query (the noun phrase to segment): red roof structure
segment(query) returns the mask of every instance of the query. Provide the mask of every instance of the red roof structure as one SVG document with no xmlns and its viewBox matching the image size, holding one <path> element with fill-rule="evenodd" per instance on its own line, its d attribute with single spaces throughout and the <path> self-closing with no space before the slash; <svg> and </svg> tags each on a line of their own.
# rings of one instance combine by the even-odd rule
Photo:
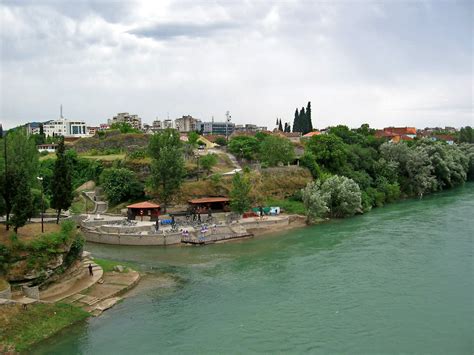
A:
<svg viewBox="0 0 474 355">
<path fill-rule="evenodd" d="M 307 133 L 304 135 L 302 136 L 305 138 L 309 138 L 316 135 L 320 135 L 322 133 L 318 131 L 313 131 L 308 133 Z"/>
<path fill-rule="evenodd" d="M 223 197 L 208 197 L 206 198 L 201 198 L 188 200 L 188 203 L 193 204 L 214 203 L 219 202 L 229 202 L 230 200 L 229 198 Z"/>
<path fill-rule="evenodd" d="M 160 205 L 146 201 L 144 202 L 137 203 L 130 205 L 128 205 L 127 208 L 136 209 L 149 209 L 160 208 Z"/>
</svg>

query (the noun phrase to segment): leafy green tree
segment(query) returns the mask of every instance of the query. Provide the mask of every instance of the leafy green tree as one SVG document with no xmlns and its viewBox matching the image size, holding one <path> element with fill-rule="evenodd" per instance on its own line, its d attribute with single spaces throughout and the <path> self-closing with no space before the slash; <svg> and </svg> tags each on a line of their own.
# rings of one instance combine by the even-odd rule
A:
<svg viewBox="0 0 474 355">
<path fill-rule="evenodd" d="M 259 141 L 256 137 L 250 136 L 237 136 L 232 138 L 229 142 L 228 146 L 228 150 L 233 154 L 241 158 L 241 159 L 245 159 L 250 161 L 255 160 L 259 152 Z"/>
<path fill-rule="evenodd" d="M 279 131 L 283 132 L 283 128 L 281 118 L 279 121 L 278 127 Z"/>
<path fill-rule="evenodd" d="M 9 130 L 7 135 L 2 138 L 2 146 L 0 150 L 0 169 L 2 178 L 0 182 L 1 186 L 1 193 L 3 200 L 3 209 L 6 216 L 6 228 L 8 231 L 10 216 L 17 189 L 17 181 L 20 175 L 26 177 L 28 186 L 35 186 L 38 169 L 38 154 L 34 138 L 28 136 L 24 127 Z"/>
<path fill-rule="evenodd" d="M 472 127 L 468 126 L 464 127 L 462 127 L 459 132 L 459 142 L 462 143 L 474 143 L 474 133 Z"/>
<path fill-rule="evenodd" d="M 343 172 L 347 164 L 347 159 L 348 155 L 347 148 L 342 139 L 335 135 L 331 134 L 327 134 L 323 135 L 318 135 L 310 138 L 307 144 L 307 148 L 315 157 L 318 164 L 326 170 L 334 174 L 337 174 Z"/>
<path fill-rule="evenodd" d="M 217 164 L 218 160 L 218 158 L 216 154 L 211 153 L 200 157 L 199 159 L 199 163 L 202 168 L 209 174 L 214 166 Z"/>
<path fill-rule="evenodd" d="M 313 223 L 319 218 L 324 218 L 329 211 L 328 202 L 330 197 L 327 192 L 322 191 L 321 186 L 322 183 L 320 179 L 309 183 L 307 185 L 302 191 L 303 203 L 306 209 L 307 223 Z"/>
<path fill-rule="evenodd" d="M 308 132 L 308 125 L 306 113 L 304 107 L 302 107 L 299 113 L 299 124 L 300 130 L 298 131 L 304 134 Z"/>
<path fill-rule="evenodd" d="M 12 215 L 10 223 L 13 225 L 14 231 L 16 234 L 20 227 L 24 226 L 28 220 L 32 216 L 33 210 L 31 190 L 29 184 L 29 180 L 27 175 L 25 171 L 20 170 L 17 175 L 17 179 L 15 182 L 16 188 L 16 192 L 13 199 L 12 208 Z"/>
<path fill-rule="evenodd" d="M 100 181 L 108 200 L 114 205 L 125 201 L 138 199 L 144 195 L 144 186 L 138 180 L 134 172 L 125 168 L 110 168 L 103 171 L 100 177 Z"/>
<path fill-rule="evenodd" d="M 192 146 L 194 148 L 196 148 L 198 144 L 198 139 L 199 141 L 200 136 L 197 132 L 193 131 L 192 131 L 188 133 L 188 144 Z"/>
<path fill-rule="evenodd" d="M 66 155 L 65 151 L 64 138 L 62 138 L 59 142 L 56 155 L 57 157 L 55 163 L 53 174 L 52 194 L 51 205 L 57 212 L 57 218 L 56 223 L 59 224 L 59 219 L 61 210 L 67 210 L 71 205 L 73 200 L 73 196 L 71 172 L 71 165 Z"/>
<path fill-rule="evenodd" d="M 311 174 L 314 179 L 318 179 L 321 175 L 321 170 L 318 164 L 314 155 L 314 154 L 309 151 L 305 151 L 303 155 L 300 159 L 300 164 L 305 167 L 308 168 L 311 173 Z"/>
<path fill-rule="evenodd" d="M 171 129 L 167 129 L 163 131 L 155 134 L 151 138 L 149 144 L 149 151 L 152 158 L 151 169 L 151 186 L 155 189 L 164 205 L 164 210 L 166 213 L 166 207 L 173 196 L 180 188 L 185 174 L 185 169 L 181 143 L 179 133 L 175 130 Z"/>
<path fill-rule="evenodd" d="M 241 214 L 250 209 L 251 205 L 251 200 L 250 196 L 251 186 L 249 181 L 247 177 L 237 172 L 232 179 L 232 188 L 230 192 L 230 199 L 231 197 L 230 206 L 231 210 L 240 214 Z"/>
<path fill-rule="evenodd" d="M 140 130 L 135 128 L 130 124 L 126 122 L 114 122 L 110 127 L 110 129 L 118 129 L 122 134 L 133 133 L 142 133 Z"/>
<path fill-rule="evenodd" d="M 215 143 L 218 144 L 220 146 L 226 146 L 227 144 L 227 140 L 222 136 L 218 136 L 217 138 L 216 136 Z"/>
<path fill-rule="evenodd" d="M 324 194 L 328 194 L 330 197 L 328 201 L 329 214 L 333 217 L 339 218 L 353 215 L 361 210 L 361 192 L 359 186 L 352 179 L 342 176 L 334 175 L 322 183 L 321 188 Z"/>
<path fill-rule="evenodd" d="M 260 158 L 262 161 L 270 166 L 276 166 L 280 163 L 287 164 L 294 160 L 294 148 L 292 143 L 288 139 L 279 136 L 269 135 L 262 142 L 260 148 Z"/>
</svg>

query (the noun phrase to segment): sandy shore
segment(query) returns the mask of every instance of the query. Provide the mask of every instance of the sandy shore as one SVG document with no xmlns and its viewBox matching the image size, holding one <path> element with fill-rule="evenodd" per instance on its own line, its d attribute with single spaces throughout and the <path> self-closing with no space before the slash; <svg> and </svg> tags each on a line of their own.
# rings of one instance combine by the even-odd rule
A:
<svg viewBox="0 0 474 355">
<path fill-rule="evenodd" d="M 302 228 L 307 226 L 306 221 L 306 217 L 299 215 L 291 215 L 289 224 L 286 226 L 276 226 L 274 227 L 270 226 L 263 228 L 251 228 L 247 230 L 247 231 L 255 236 L 259 236 L 279 233 L 284 232 L 295 229 Z"/>
</svg>

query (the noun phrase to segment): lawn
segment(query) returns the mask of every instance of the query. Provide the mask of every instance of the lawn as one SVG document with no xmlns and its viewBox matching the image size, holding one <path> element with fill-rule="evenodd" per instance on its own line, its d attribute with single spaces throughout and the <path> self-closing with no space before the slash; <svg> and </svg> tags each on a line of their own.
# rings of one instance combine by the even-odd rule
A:
<svg viewBox="0 0 474 355">
<path fill-rule="evenodd" d="M 81 153 L 80 157 L 87 159 L 90 159 L 104 161 L 108 161 L 121 160 L 125 159 L 125 156 L 127 156 L 123 153 L 119 154 L 101 155 L 82 155 Z"/>
<path fill-rule="evenodd" d="M 41 234 L 41 223 L 30 223 L 18 229 L 17 235 L 19 240 L 23 242 L 30 241 L 35 237 Z M 10 236 L 14 233 L 12 227 L 8 232 L 5 228 L 3 224 L 0 228 L 0 243 L 10 245 Z M 56 232 L 60 230 L 61 226 L 54 223 L 44 223 L 44 232 L 47 233 Z"/>
<path fill-rule="evenodd" d="M 84 319 L 88 317 L 89 313 L 77 307 L 67 304 L 41 304 L 37 304 L 29 305 L 27 309 L 23 309 L 20 305 L 3 305 L 0 314 L 0 353 L 7 353 L 12 351 L 23 352 L 30 348 L 32 345 L 48 337 L 62 329 L 76 322 Z"/>
<path fill-rule="evenodd" d="M 286 199 L 267 199 L 265 205 L 271 207 L 280 207 L 285 213 L 290 214 L 294 214 L 305 215 L 305 209 L 303 204 L 301 201 L 297 201 Z"/>
</svg>

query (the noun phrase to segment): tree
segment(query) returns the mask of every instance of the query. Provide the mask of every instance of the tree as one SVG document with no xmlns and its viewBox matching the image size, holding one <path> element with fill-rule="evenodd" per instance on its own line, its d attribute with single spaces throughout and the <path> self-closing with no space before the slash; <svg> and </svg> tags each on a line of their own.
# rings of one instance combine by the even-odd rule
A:
<svg viewBox="0 0 474 355">
<path fill-rule="evenodd" d="M 219 136 L 215 138 L 215 143 L 219 145 L 220 146 L 225 146 L 227 145 L 227 141 L 224 136 Z"/>
<path fill-rule="evenodd" d="M 316 219 L 325 217 L 324 216 L 328 213 L 329 209 L 327 206 L 328 201 L 330 196 L 325 192 L 321 191 L 321 180 L 309 182 L 307 185 L 302 191 L 303 203 L 306 209 L 307 223 L 313 223 Z"/>
<path fill-rule="evenodd" d="M 17 233 L 18 228 L 23 227 L 31 216 L 32 216 L 33 210 L 31 190 L 28 181 L 28 177 L 25 171 L 19 171 L 15 182 L 16 188 L 16 192 L 13 199 L 12 208 L 12 215 L 10 223 L 14 226 L 14 232 Z"/>
<path fill-rule="evenodd" d="M 291 131 L 291 127 L 290 123 L 285 123 L 285 132 L 286 132 L 290 133 Z"/>
<path fill-rule="evenodd" d="M 283 128 L 281 118 L 279 121 L 278 129 L 279 131 L 283 132 Z"/>
<path fill-rule="evenodd" d="M 463 143 L 474 143 L 474 133 L 472 127 L 468 126 L 464 127 L 462 127 L 459 132 L 459 142 Z"/>
<path fill-rule="evenodd" d="M 126 122 L 114 122 L 110 127 L 110 129 L 118 129 L 122 134 L 133 133 L 143 133 L 138 129 L 134 128 L 130 123 Z"/>
<path fill-rule="evenodd" d="M 144 195 L 144 189 L 143 185 L 137 178 L 134 172 L 125 168 L 110 168 L 103 171 L 100 177 L 100 181 L 106 195 L 111 204 L 117 204 L 124 201 L 137 199 Z"/>
<path fill-rule="evenodd" d="M 260 158 L 262 161 L 270 166 L 275 166 L 281 163 L 286 164 L 291 162 L 294 158 L 294 148 L 291 142 L 287 139 L 283 137 L 272 135 L 268 135 L 262 142 L 260 146 Z"/>
<path fill-rule="evenodd" d="M 230 205 L 231 210 L 240 214 L 244 213 L 246 211 L 251 207 L 250 194 L 251 187 L 248 179 L 246 176 L 239 173 L 237 173 L 233 176 L 232 183 L 232 189 L 230 193 L 231 200 Z"/>
<path fill-rule="evenodd" d="M 51 205 L 57 212 L 57 218 L 56 223 L 59 224 L 59 219 L 61 210 L 66 210 L 71 206 L 73 198 L 72 188 L 71 165 L 65 153 L 64 136 L 59 142 L 56 155 L 57 157 L 55 163 L 53 174 L 53 180 Z"/>
<path fill-rule="evenodd" d="M 299 114 L 299 132 L 303 133 L 301 134 L 306 134 L 308 131 L 307 119 L 304 106 L 302 107 Z"/>
<path fill-rule="evenodd" d="M 163 131 L 155 134 L 151 138 L 149 144 L 149 151 L 152 159 L 151 168 L 151 186 L 155 189 L 164 205 L 164 212 L 166 212 L 166 208 L 173 195 L 180 189 L 185 173 L 184 161 L 182 153 L 182 147 L 179 134 L 175 129 L 167 129 Z"/>
<path fill-rule="evenodd" d="M 307 105 L 306 113 L 307 131 L 302 134 L 305 134 L 312 131 L 313 129 L 312 119 L 311 114 L 311 102 L 309 101 Z"/>
<path fill-rule="evenodd" d="M 301 132 L 300 124 L 299 115 L 298 109 L 295 110 L 293 125 L 293 132 Z"/>
<path fill-rule="evenodd" d="M 255 160 L 258 154 L 259 150 L 259 141 L 256 137 L 248 136 L 238 136 L 233 138 L 229 141 L 228 148 L 231 153 L 241 158 L 242 159 L 246 159 L 250 161 Z"/>
<path fill-rule="evenodd" d="M 207 173 L 208 175 L 211 171 L 212 167 L 213 167 L 217 164 L 218 160 L 218 158 L 216 154 L 212 154 L 212 153 L 200 157 L 199 159 L 199 163 L 200 165 Z"/>
<path fill-rule="evenodd" d="M 347 161 L 348 153 L 347 148 L 342 139 L 332 134 L 327 134 L 323 135 L 318 135 L 310 138 L 307 144 L 307 149 L 314 155 L 317 163 L 328 171 L 334 174 L 342 173 L 347 166 Z"/>
<path fill-rule="evenodd" d="M 1 192 L 3 199 L 3 208 L 6 215 L 6 229 L 9 230 L 9 219 L 16 193 L 16 187 L 19 176 L 26 177 L 28 186 L 34 186 L 38 182 L 36 180 L 38 168 L 38 152 L 36 148 L 34 137 L 28 136 L 24 127 L 9 130 L 7 134 L 3 138 L 3 149 L 0 149 L 1 159 L 0 169 L 2 178 L 1 181 Z"/>
<path fill-rule="evenodd" d="M 197 146 L 197 143 L 200 137 L 198 133 L 194 131 L 192 131 L 188 133 L 188 144 L 194 148 L 198 147 Z"/>
</svg>

